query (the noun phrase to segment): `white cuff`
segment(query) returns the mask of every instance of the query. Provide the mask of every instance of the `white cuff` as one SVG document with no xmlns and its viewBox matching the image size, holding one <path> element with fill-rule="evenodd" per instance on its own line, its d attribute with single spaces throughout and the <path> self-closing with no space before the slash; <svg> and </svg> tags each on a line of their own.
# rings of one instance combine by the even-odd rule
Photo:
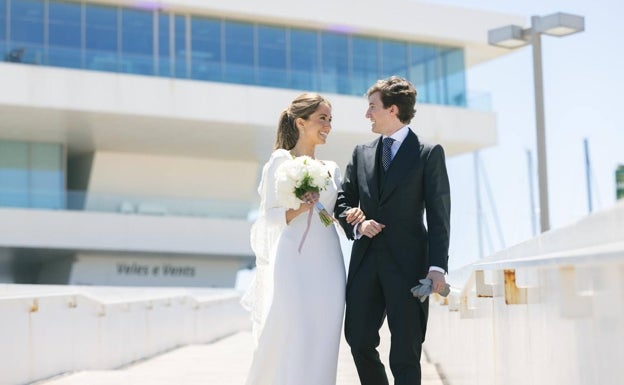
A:
<svg viewBox="0 0 624 385">
<path fill-rule="evenodd" d="M 357 240 L 361 238 L 362 236 L 362 234 L 358 233 L 359 225 L 360 227 L 361 222 L 354 225 L 353 230 L 354 239 Z"/>
<path fill-rule="evenodd" d="M 446 274 L 446 271 L 443 269 L 439 267 L 435 266 L 430 266 L 429 271 L 429 272 L 434 271 L 441 272 L 442 274 Z"/>
</svg>

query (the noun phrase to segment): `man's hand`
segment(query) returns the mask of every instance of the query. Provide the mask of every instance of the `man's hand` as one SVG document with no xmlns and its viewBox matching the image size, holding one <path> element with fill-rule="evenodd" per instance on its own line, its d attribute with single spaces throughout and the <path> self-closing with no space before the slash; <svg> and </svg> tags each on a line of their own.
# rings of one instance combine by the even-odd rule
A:
<svg viewBox="0 0 624 385">
<path fill-rule="evenodd" d="M 438 271 L 432 270 L 427 274 L 426 278 L 430 279 L 432 282 L 432 292 L 439 293 L 443 291 L 445 289 L 446 285 L 444 274 Z"/>
<path fill-rule="evenodd" d="M 350 225 L 354 225 L 363 222 L 366 218 L 366 217 L 363 211 L 358 207 L 354 207 L 346 211 L 346 215 L 345 219 Z"/>
<path fill-rule="evenodd" d="M 361 235 L 366 236 L 372 238 L 379 234 L 385 227 L 385 225 L 377 222 L 373 220 L 364 220 L 360 225 L 358 231 Z"/>
</svg>

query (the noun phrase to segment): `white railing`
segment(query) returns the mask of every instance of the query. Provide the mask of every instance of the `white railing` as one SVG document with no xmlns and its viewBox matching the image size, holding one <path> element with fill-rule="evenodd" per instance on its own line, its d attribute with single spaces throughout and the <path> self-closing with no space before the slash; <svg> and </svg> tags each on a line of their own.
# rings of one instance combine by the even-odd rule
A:
<svg viewBox="0 0 624 385">
<path fill-rule="evenodd" d="M 240 293 L 233 290 L 93 287 L 17 285 L 0 285 L 0 385 L 12 385 L 25 384 L 63 373 L 81 370 L 112 369 L 186 344 L 210 342 L 236 332 L 249 328 L 249 317 L 239 304 Z"/>
<path fill-rule="evenodd" d="M 573 225 L 546 233 L 450 274 L 449 278 L 456 288 L 446 300 L 432 301 L 425 350 L 429 358 L 436 363 L 450 385 L 581 384 L 619 385 L 624 383 L 624 201 L 620 201 L 614 208 L 589 216 Z"/>
</svg>

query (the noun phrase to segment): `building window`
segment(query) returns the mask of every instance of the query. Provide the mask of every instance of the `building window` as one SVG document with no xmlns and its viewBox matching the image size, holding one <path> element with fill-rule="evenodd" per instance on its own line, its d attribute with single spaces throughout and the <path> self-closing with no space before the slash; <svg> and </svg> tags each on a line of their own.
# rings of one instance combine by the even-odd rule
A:
<svg viewBox="0 0 624 385">
<path fill-rule="evenodd" d="M 222 44 L 221 20 L 191 17 L 191 45 L 192 49 L 191 60 L 191 78 L 201 80 L 222 81 L 222 59 L 221 50 Z"/>
<path fill-rule="evenodd" d="M 63 149 L 60 144 L 40 143 L 32 143 L 9 141 L 0 141 L 0 206 L 60 209 L 65 208 L 65 201 Z"/>
<path fill-rule="evenodd" d="M 47 63 L 49 65 L 70 68 L 80 68 L 83 66 L 82 55 L 82 31 L 81 27 L 82 23 L 82 7 L 78 6 L 74 3 L 58 2 L 49 2 L 49 9 Z"/>
<path fill-rule="evenodd" d="M 464 59 L 464 52 L 460 49 L 447 49 L 441 55 L 442 59 L 445 83 L 446 97 L 443 104 L 456 106 L 465 107 L 467 103 L 466 99 Z"/>
<path fill-rule="evenodd" d="M 96 70 L 117 72 L 121 69 L 119 63 L 119 46 L 118 9 L 116 8 L 87 4 L 85 25 L 86 35 L 86 68 Z"/>
<path fill-rule="evenodd" d="M 321 43 L 322 47 L 321 60 L 322 75 L 321 88 L 322 92 L 330 92 L 342 94 L 349 94 L 351 90 L 350 83 L 349 62 L 348 57 L 349 53 L 348 40 L 348 36 L 343 34 L 331 33 L 323 33 L 321 36 Z"/>
<path fill-rule="evenodd" d="M 437 79 L 439 78 L 438 67 L 438 51 L 435 46 L 419 45 L 410 45 L 409 77 L 413 81 L 418 93 L 418 101 L 421 102 L 434 104 L 438 103 L 438 84 Z"/>
<path fill-rule="evenodd" d="M 6 47 L 5 42 L 6 44 L 7 31 L 8 27 L 7 24 L 7 0 L 0 0 L 0 54 L 2 58 L 6 58 Z"/>
<path fill-rule="evenodd" d="M 256 84 L 255 79 L 254 67 L 255 63 L 254 58 L 254 29 L 251 24 L 235 22 L 225 22 L 225 52 L 224 75 L 224 81 L 229 82 L 243 84 Z"/>
<path fill-rule="evenodd" d="M 317 32 L 301 30 L 290 30 L 290 53 L 289 57 L 290 69 L 290 88 L 303 90 L 318 91 L 320 87 L 319 76 L 320 78 L 319 63 L 318 36 Z"/>
<path fill-rule="evenodd" d="M 309 30 L 174 13 L 65 0 L 0 0 L 0 52 L 5 61 L 42 64 L 55 66 L 162 76 L 353 95 L 362 95 L 378 79 L 394 75 L 403 76 L 411 80 L 417 88 L 419 102 L 458 106 L 466 106 L 464 51 L 459 48 L 421 44 L 335 32 Z"/>
<path fill-rule="evenodd" d="M 386 78 L 394 75 L 408 78 L 407 69 L 407 44 L 405 43 L 393 41 L 382 41 L 381 48 L 381 78 Z"/>
<path fill-rule="evenodd" d="M 189 63 L 187 59 L 189 52 L 188 44 L 190 44 L 190 39 L 187 39 L 187 30 L 186 17 L 177 15 L 174 18 L 174 58 L 175 68 L 174 72 L 176 77 L 181 78 L 188 78 L 190 75 Z"/>
<path fill-rule="evenodd" d="M 379 64 L 380 60 L 378 53 L 378 43 L 377 39 L 358 37 L 353 37 L 352 42 L 352 83 L 351 94 L 356 95 L 364 95 L 368 89 L 374 82 L 380 78 Z"/>
<path fill-rule="evenodd" d="M 172 50 L 173 42 L 172 24 L 171 22 L 172 16 L 169 14 L 158 14 L 157 29 L 158 30 L 157 37 L 158 41 L 157 42 L 158 51 L 157 58 L 157 69 L 156 74 L 160 76 L 166 76 L 164 77 L 174 76 L 172 54 L 174 51 Z"/>
<path fill-rule="evenodd" d="M 154 75 L 154 33 L 153 12 L 149 11 L 136 10 L 121 8 L 121 55 L 120 72 L 149 75 Z"/>
<path fill-rule="evenodd" d="M 12 1 L 10 7 L 10 31 L 11 43 L 9 47 L 9 61 L 33 64 L 43 64 L 44 20 L 44 5 L 43 1 L 25 0 L 19 1 Z"/>
<path fill-rule="evenodd" d="M 257 30 L 258 38 L 258 85 L 284 88 L 288 87 L 287 56 L 287 49 L 286 32 L 285 28 L 262 26 L 258 26 Z"/>
</svg>

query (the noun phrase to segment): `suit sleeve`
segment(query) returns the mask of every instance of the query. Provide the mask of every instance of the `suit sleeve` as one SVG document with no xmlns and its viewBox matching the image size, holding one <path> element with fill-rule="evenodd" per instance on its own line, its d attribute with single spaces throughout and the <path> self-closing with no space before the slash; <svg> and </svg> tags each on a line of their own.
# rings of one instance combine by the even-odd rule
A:
<svg viewBox="0 0 624 385">
<path fill-rule="evenodd" d="M 352 158 L 345 171 L 344 178 L 341 185 L 338 190 L 337 200 L 334 213 L 345 233 L 350 240 L 354 240 L 353 230 L 353 226 L 347 223 L 344 213 L 353 207 L 357 207 L 359 204 L 359 190 L 357 176 L 357 146 L 353 153 Z"/>
<path fill-rule="evenodd" d="M 444 150 L 440 145 L 436 145 L 430 150 L 425 166 L 425 195 L 425 203 L 428 234 L 429 266 L 438 266 L 448 272 L 448 253 L 450 237 L 450 211 L 451 207 L 450 196 L 450 189 L 445 160 Z"/>
</svg>

